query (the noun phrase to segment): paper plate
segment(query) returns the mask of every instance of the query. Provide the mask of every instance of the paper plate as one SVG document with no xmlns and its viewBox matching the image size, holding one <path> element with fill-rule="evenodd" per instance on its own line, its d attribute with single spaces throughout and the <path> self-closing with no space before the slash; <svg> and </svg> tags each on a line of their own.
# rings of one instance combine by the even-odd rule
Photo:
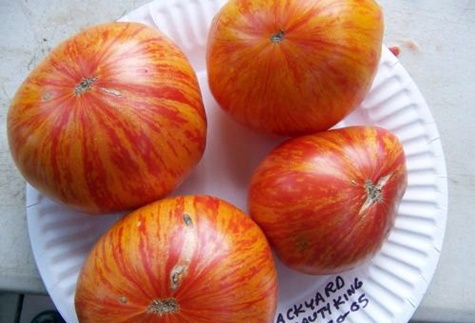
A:
<svg viewBox="0 0 475 323">
<path fill-rule="evenodd" d="M 362 105 L 339 125 L 364 124 L 378 125 L 393 131 L 402 141 L 407 157 L 408 175 L 408 188 L 400 207 L 395 227 L 382 249 L 369 264 L 340 275 L 318 277 L 299 274 L 278 264 L 280 291 L 276 323 L 327 322 L 408 322 L 421 300 L 436 268 L 444 236 L 447 212 L 447 183 L 445 163 L 437 128 L 426 103 L 410 76 L 390 52 L 384 49 L 377 75 L 371 90 Z M 246 211 L 246 192 L 252 171 L 269 150 L 277 144 L 278 139 L 270 139 L 251 132 L 230 120 L 219 108 L 209 92 L 205 67 L 205 46 L 208 27 L 214 15 L 224 2 L 223 0 L 157 0 L 131 12 L 120 20 L 141 22 L 158 28 L 174 40 L 188 56 L 198 74 L 208 116 L 208 142 L 204 157 L 190 177 L 174 194 L 211 194 L 229 201 Z M 47 199 L 30 186 L 27 186 L 27 221 L 32 248 L 41 276 L 53 301 L 67 322 L 77 322 L 73 301 L 77 277 L 86 255 L 96 240 L 121 214 L 99 217 L 90 217 L 70 210 Z"/>
</svg>

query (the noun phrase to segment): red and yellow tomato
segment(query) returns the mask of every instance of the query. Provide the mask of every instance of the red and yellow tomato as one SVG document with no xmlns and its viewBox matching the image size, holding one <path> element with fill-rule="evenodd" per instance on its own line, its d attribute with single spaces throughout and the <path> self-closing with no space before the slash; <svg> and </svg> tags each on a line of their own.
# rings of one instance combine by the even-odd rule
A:
<svg viewBox="0 0 475 323">
<path fill-rule="evenodd" d="M 374 0 L 228 0 L 215 17 L 208 36 L 207 67 L 210 90 L 218 103 L 233 119 L 257 131 L 287 135 L 299 135 L 328 129 L 340 121 L 361 103 L 371 86 L 380 59 L 384 26 L 382 11 Z"/>
<path fill-rule="evenodd" d="M 263 160 L 254 173 L 249 191 L 249 207 L 251 216 L 260 226 L 268 238 L 278 257 L 289 267 L 308 274 L 334 274 L 351 269 L 369 260 L 379 251 L 393 226 L 399 203 L 405 192 L 407 184 L 406 161 L 402 145 L 394 134 L 382 128 L 370 126 L 354 126 L 346 128 L 336 129 L 290 139 L 277 147 Z"/>
<path fill-rule="evenodd" d="M 273 320 L 277 304 L 277 275 L 270 247 L 261 229 L 244 213 L 226 201 L 214 197 L 194 195 L 169 198 L 147 205 L 122 218 L 105 233 L 95 245 L 86 260 L 79 276 L 75 298 L 75 307 L 80 322 L 147 322 L 240 323 L 244 322 L 267 323 Z"/>
<path fill-rule="evenodd" d="M 31 73 L 21 86 L 13 100 L 8 115 L 8 139 L 13 158 L 20 172 L 29 183 L 44 194 L 73 208 L 92 213 L 105 213 L 138 207 L 168 194 L 180 184 L 202 157 L 206 142 L 206 116 L 196 75 L 186 57 L 175 44 L 157 30 L 138 23 L 113 22 L 91 27 L 80 32 L 55 48 Z"/>
</svg>

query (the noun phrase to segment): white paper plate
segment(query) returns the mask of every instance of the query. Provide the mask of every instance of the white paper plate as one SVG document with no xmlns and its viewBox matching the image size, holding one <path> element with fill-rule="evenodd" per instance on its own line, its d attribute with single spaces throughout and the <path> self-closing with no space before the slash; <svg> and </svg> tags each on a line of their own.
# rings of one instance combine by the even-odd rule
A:
<svg viewBox="0 0 475 323">
<path fill-rule="evenodd" d="M 295 273 L 278 263 L 280 290 L 278 312 L 275 323 L 318 322 L 408 322 L 419 304 L 431 280 L 438 261 L 445 230 L 447 211 L 447 181 L 444 157 L 437 129 L 427 105 L 413 81 L 396 58 L 388 50 L 384 49 L 377 76 L 371 91 L 361 106 L 340 125 L 361 124 L 379 125 L 392 131 L 401 139 L 406 152 L 409 175 L 407 192 L 400 206 L 394 230 L 378 255 L 369 264 L 338 276 L 313 277 Z M 246 211 L 247 186 L 254 168 L 264 156 L 279 140 L 252 133 L 230 120 L 218 107 L 209 92 L 205 67 L 205 45 L 209 23 L 224 0 L 156 0 L 126 15 L 121 20 L 142 22 L 159 28 L 177 43 L 187 55 L 198 73 L 208 116 L 209 132 L 207 148 L 203 159 L 191 176 L 174 194 L 211 194 L 227 200 Z M 73 302 L 77 276 L 86 255 L 96 240 L 121 214 L 99 217 L 92 217 L 72 211 L 47 199 L 27 185 L 27 220 L 32 248 L 40 272 L 50 296 L 67 322 L 77 322 Z"/>
</svg>

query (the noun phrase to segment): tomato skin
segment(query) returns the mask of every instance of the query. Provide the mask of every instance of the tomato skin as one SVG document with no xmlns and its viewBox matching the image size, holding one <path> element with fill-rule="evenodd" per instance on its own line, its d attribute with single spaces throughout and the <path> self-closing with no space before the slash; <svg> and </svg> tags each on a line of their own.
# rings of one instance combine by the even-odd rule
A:
<svg viewBox="0 0 475 323">
<path fill-rule="evenodd" d="M 248 195 L 250 214 L 263 230 L 279 258 L 289 267 L 305 273 L 318 275 L 339 273 L 353 268 L 371 259 L 380 249 L 394 225 L 398 207 L 407 187 L 407 170 L 403 148 L 397 137 L 389 131 L 382 128 L 370 126 L 353 126 L 295 138 L 282 143 L 266 156 L 253 175 Z"/>
<path fill-rule="evenodd" d="M 206 116 L 196 75 L 187 59 L 177 46 L 158 31 L 138 23 L 113 22 L 91 27 L 80 32 L 56 47 L 30 74 L 19 89 L 12 102 L 7 119 L 9 144 L 14 161 L 26 181 L 50 198 L 82 211 L 90 213 L 108 213 L 138 207 L 168 194 L 180 184 L 202 157 L 206 143 Z"/>
<path fill-rule="evenodd" d="M 214 18 L 208 37 L 207 56 L 207 67 L 210 90 L 221 108 L 236 121 L 260 132 L 294 136 L 326 130 L 339 122 L 360 104 L 369 90 L 376 72 L 381 53 L 384 26 L 381 8 L 372 0 L 229 0 Z"/>
<path fill-rule="evenodd" d="M 275 314 L 277 302 L 277 275 L 270 247 L 263 233 L 250 217 L 226 201 L 211 196 L 191 195 L 164 199 L 145 206 L 125 216 L 105 233 L 92 249 L 79 275 L 75 298 L 76 311 L 80 322 L 192 322 L 196 323 L 213 322 L 231 323 L 252 322 L 271 322 Z M 170 313 L 150 313 L 150 305 L 157 304 L 174 304 Z"/>
</svg>

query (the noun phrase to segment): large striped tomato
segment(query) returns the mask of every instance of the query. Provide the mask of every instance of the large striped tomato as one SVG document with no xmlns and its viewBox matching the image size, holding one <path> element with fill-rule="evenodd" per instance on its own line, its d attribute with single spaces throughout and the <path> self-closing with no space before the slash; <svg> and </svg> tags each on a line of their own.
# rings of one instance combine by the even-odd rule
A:
<svg viewBox="0 0 475 323">
<path fill-rule="evenodd" d="M 269 323 L 274 318 L 277 302 L 277 276 L 270 247 L 261 229 L 244 213 L 224 200 L 209 196 L 194 195 L 169 198 L 147 205 L 127 215 L 109 229 L 95 245 L 86 260 L 79 276 L 75 297 L 75 307 L 80 322 L 130 322 L 207 323 L 211 322 L 230 323 Z"/>
<path fill-rule="evenodd" d="M 292 139 L 275 148 L 259 165 L 253 177 L 249 193 L 249 202 L 250 214 L 263 230 L 282 261 L 291 268 L 310 274 L 334 274 L 353 268 L 372 258 L 381 247 L 394 224 L 398 206 L 407 186 L 407 175 L 405 157 L 402 145 L 394 134 L 382 128 L 370 126 L 356 126 L 327 131 Z"/>
<path fill-rule="evenodd" d="M 164 196 L 177 187 L 202 157 L 206 140 L 206 118 L 200 90 L 195 73 L 187 59 L 175 44 L 158 31 L 141 24 L 114 22 L 91 27 L 78 33 L 55 48 L 31 73 L 21 86 L 13 100 L 8 115 L 8 137 L 12 155 L 21 173 L 28 182 L 49 197 L 81 210 L 93 213 L 111 212 L 140 206 Z"/>
<path fill-rule="evenodd" d="M 216 15 L 210 28 L 207 51 L 207 66 L 210 90 L 221 107 L 235 120 L 255 130 L 288 135 L 296 135 L 325 130 L 336 124 L 361 103 L 372 83 L 379 61 L 382 46 L 383 28 L 383 17 L 381 9 L 374 0 L 229 0 Z"/>
</svg>

